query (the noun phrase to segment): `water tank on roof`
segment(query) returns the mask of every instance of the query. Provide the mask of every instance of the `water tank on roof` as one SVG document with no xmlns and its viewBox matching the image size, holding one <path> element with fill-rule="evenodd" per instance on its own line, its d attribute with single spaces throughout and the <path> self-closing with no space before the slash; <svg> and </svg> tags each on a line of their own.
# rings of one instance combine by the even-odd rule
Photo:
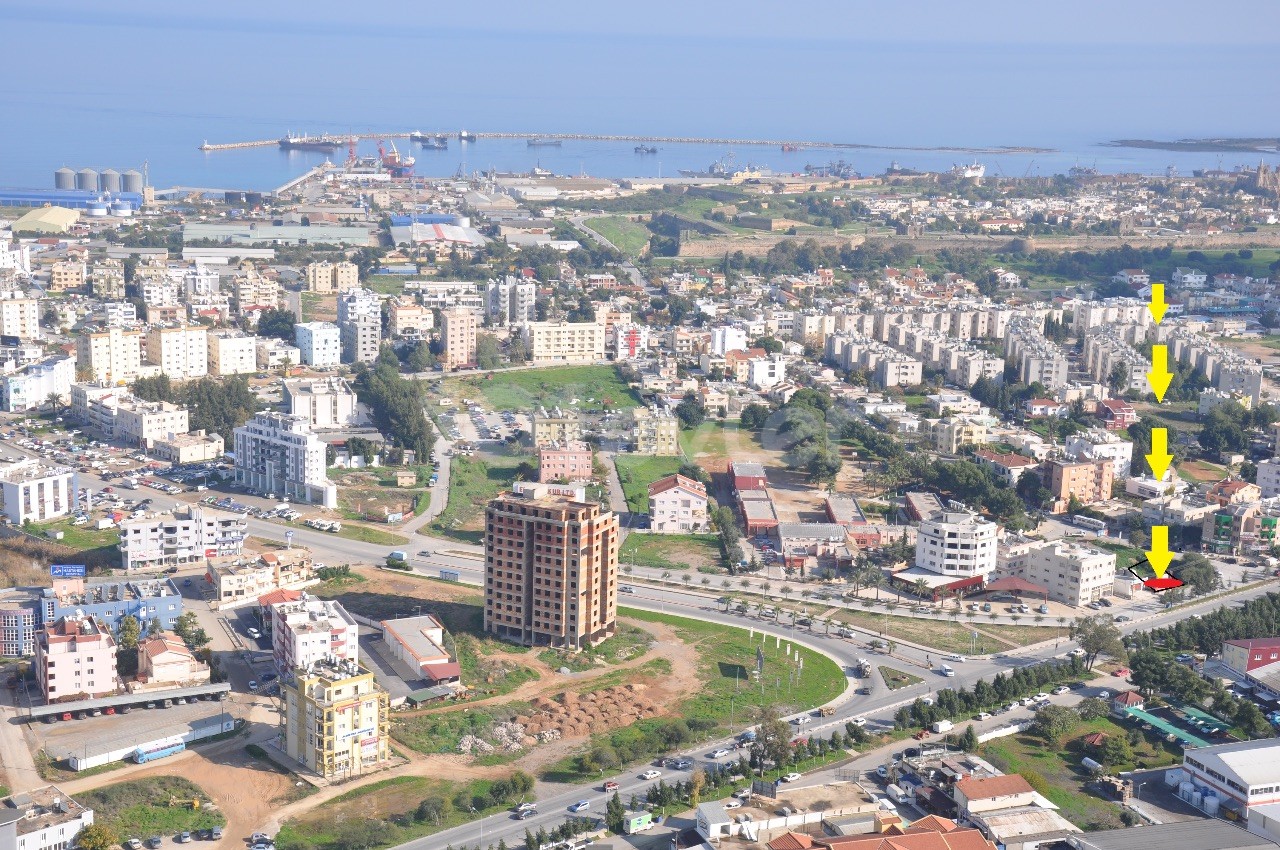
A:
<svg viewBox="0 0 1280 850">
<path fill-rule="evenodd" d="M 87 215 L 93 217 L 105 217 L 108 213 L 108 204 L 102 200 L 93 200 L 88 203 L 86 210 Z"/>
<path fill-rule="evenodd" d="M 93 169 L 85 168 L 77 172 L 76 177 L 76 189 L 84 191 L 97 191 L 98 187 L 98 175 Z"/>
<path fill-rule="evenodd" d="M 121 191 L 121 176 L 119 172 L 109 167 L 98 174 L 98 185 L 99 191 L 111 193 L 117 193 Z"/>
<path fill-rule="evenodd" d="M 76 187 L 76 176 L 74 170 L 64 166 L 54 172 L 54 180 L 55 188 L 61 190 L 74 190 Z"/>
<path fill-rule="evenodd" d="M 1219 810 L 1220 802 L 1219 798 L 1215 796 L 1205 796 L 1203 800 L 1203 808 L 1206 815 L 1213 817 L 1217 815 Z"/>
<path fill-rule="evenodd" d="M 141 173 L 133 169 L 124 172 L 122 176 L 122 187 L 124 192 L 135 193 L 140 194 L 143 189 L 143 178 Z"/>
</svg>

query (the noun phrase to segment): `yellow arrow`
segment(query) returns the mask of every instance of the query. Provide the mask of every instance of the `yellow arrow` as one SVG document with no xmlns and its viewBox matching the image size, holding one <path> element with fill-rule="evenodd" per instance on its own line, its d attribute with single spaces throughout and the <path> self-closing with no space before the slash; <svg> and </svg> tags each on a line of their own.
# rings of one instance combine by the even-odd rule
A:
<svg viewBox="0 0 1280 850">
<path fill-rule="evenodd" d="M 1145 456 L 1152 470 L 1153 476 L 1158 480 L 1162 480 L 1174 457 L 1167 450 L 1167 428 L 1152 428 L 1151 439 L 1152 446 L 1151 453 Z"/>
<path fill-rule="evenodd" d="M 1149 305 L 1149 309 L 1156 323 L 1160 324 L 1167 310 L 1167 305 L 1164 298 L 1165 290 L 1164 284 L 1160 283 L 1151 284 L 1151 299 Z"/>
<path fill-rule="evenodd" d="M 1163 578 L 1174 556 L 1168 550 L 1168 526 L 1151 526 L 1151 550 L 1146 552 L 1147 558 L 1154 571 L 1156 578 Z"/>
<path fill-rule="evenodd" d="M 1172 375 L 1168 370 L 1167 345 L 1153 345 L 1152 352 L 1152 370 L 1147 375 L 1152 391 L 1156 397 L 1158 402 L 1162 402 L 1172 379 Z"/>
</svg>

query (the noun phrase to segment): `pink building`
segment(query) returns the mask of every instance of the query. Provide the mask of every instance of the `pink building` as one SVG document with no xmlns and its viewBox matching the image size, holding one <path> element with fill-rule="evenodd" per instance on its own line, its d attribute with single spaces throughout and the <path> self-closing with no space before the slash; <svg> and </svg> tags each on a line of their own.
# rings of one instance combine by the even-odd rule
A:
<svg viewBox="0 0 1280 850">
<path fill-rule="evenodd" d="M 590 445 L 582 441 L 570 441 L 566 442 L 554 442 L 539 448 L 539 481 L 544 483 L 555 482 L 563 480 L 571 482 L 591 479 L 593 474 L 593 453 Z"/>
<path fill-rule="evenodd" d="M 358 626 L 353 617 L 336 601 L 309 597 L 304 594 L 299 600 L 276 603 L 270 606 L 273 653 L 275 664 L 280 671 L 287 672 L 298 668 L 309 669 L 318 661 L 330 658 L 358 661 Z"/>
<path fill-rule="evenodd" d="M 94 698 L 113 693 L 117 690 L 116 659 L 116 643 L 108 627 L 91 617 L 63 617 L 37 634 L 35 664 L 38 683 L 48 703 L 71 698 Z"/>
</svg>

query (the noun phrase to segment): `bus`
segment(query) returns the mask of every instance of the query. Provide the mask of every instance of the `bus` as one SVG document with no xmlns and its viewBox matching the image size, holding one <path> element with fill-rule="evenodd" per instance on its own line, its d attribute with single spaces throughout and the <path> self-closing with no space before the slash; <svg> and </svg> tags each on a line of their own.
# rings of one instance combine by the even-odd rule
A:
<svg viewBox="0 0 1280 850">
<path fill-rule="evenodd" d="M 185 743 L 181 737 L 170 737 L 154 743 L 137 747 L 133 754 L 133 759 L 136 763 L 141 764 L 160 759 L 185 751 Z"/>
</svg>

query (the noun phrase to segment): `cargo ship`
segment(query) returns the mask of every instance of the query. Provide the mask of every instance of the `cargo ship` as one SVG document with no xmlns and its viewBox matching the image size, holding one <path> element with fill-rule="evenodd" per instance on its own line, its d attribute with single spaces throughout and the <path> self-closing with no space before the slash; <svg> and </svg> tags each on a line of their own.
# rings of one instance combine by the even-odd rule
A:
<svg viewBox="0 0 1280 850">
<path fill-rule="evenodd" d="M 535 137 L 527 140 L 527 146 L 532 147 L 560 147 L 563 142 L 559 139 L 547 139 Z"/>
<path fill-rule="evenodd" d="M 459 140 L 466 142 L 475 142 L 478 138 L 476 134 L 463 130 L 458 133 Z"/>
<path fill-rule="evenodd" d="M 284 150 L 313 150 L 330 152 L 335 150 L 343 144 L 342 140 L 326 135 L 319 136 L 295 135 L 290 133 L 278 141 L 279 147 Z"/>
<path fill-rule="evenodd" d="M 659 149 L 655 146 L 637 145 L 634 149 L 635 154 L 656 154 Z"/>
<path fill-rule="evenodd" d="M 447 150 L 448 146 L 448 142 L 447 137 L 443 134 L 430 134 L 417 131 L 410 133 L 409 138 L 411 142 L 417 142 L 424 148 L 430 150 Z"/>
<path fill-rule="evenodd" d="M 971 164 L 967 165 L 953 165 L 950 174 L 954 177 L 960 179 L 981 179 L 985 174 L 985 165 L 975 161 Z"/>
</svg>

